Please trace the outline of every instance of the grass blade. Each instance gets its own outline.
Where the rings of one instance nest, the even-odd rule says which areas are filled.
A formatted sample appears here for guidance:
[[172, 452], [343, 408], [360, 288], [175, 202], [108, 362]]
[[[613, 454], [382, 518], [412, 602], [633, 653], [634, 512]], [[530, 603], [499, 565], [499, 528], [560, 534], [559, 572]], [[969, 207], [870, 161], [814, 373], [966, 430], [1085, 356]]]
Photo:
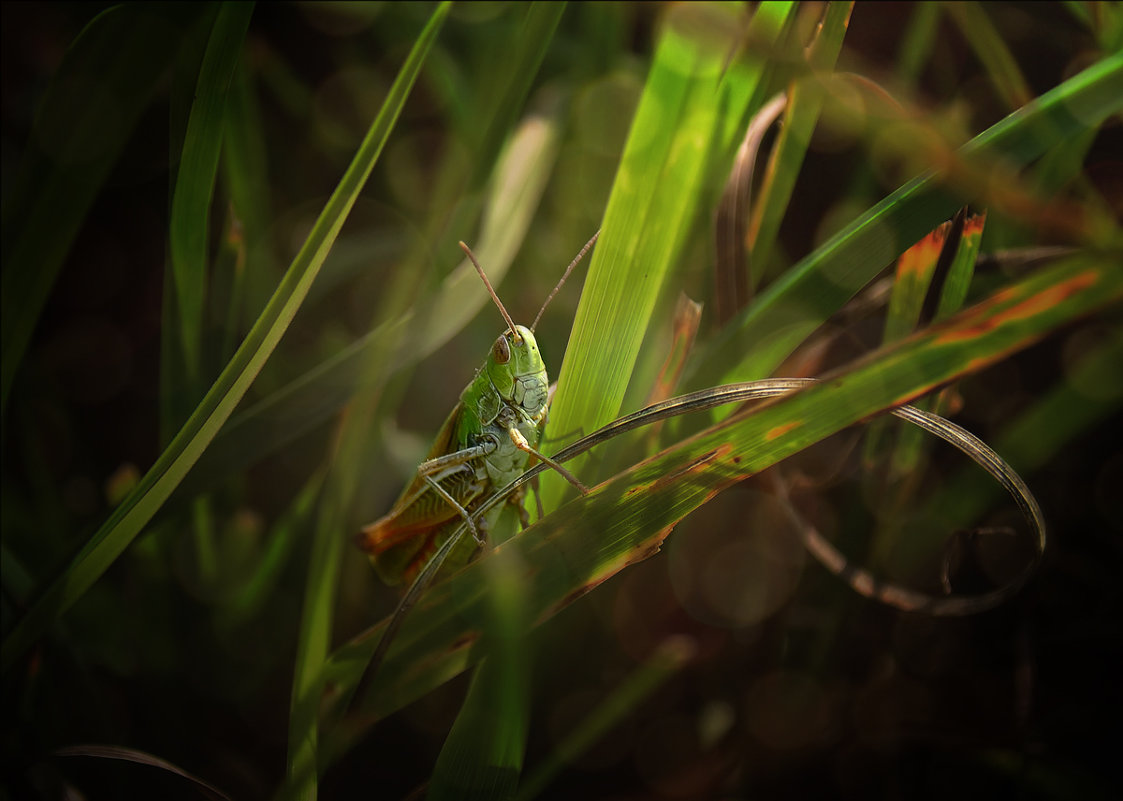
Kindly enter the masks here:
[[[205, 392], [205, 382], [216, 365], [204, 363], [207, 295], [210, 269], [209, 220], [223, 135], [228, 88], [242, 51], [242, 46], [254, 7], [253, 3], [225, 3], [219, 6], [208, 36], [191, 97], [191, 103], [173, 192], [169, 230], [169, 268], [165, 283], [164, 357], [161, 361], [164, 413], [161, 419], [169, 441]], [[212, 585], [218, 573], [218, 561], [210, 500], [200, 496], [192, 506], [196, 561], [202, 583]]]
[[660, 644], [651, 657], [615, 688], [611, 695], [558, 744], [556, 750], [528, 776], [526, 781], [520, 788], [517, 798], [521, 801], [529, 801], [542, 793], [567, 762], [571, 762], [589, 749], [657, 689], [686, 665], [692, 657], [696, 647], [687, 639], [682, 637], [671, 637]]
[[208, 267], [208, 223], [222, 143], [227, 92], [241, 53], [242, 45], [253, 9], [251, 3], [225, 3], [220, 7], [204, 54], [184, 141], [172, 204], [169, 235], [170, 260], [177, 304], [181, 354], [191, 395], [204, 378], [202, 359], [204, 312]]
[[[528, 613], [539, 622], [632, 563], [655, 553], [676, 522], [724, 488], [847, 426], [925, 394], [947, 382], [986, 367], [1079, 317], [1123, 300], [1123, 279], [1115, 268], [1118, 252], [1097, 257], [1072, 258], [1010, 287], [954, 317], [873, 354], [814, 385], [710, 429], [595, 487], [589, 495], [572, 501], [508, 544], [524, 560], [535, 579]], [[484, 633], [464, 621], [479, 620], [485, 582], [482, 565], [488, 556], [433, 589], [408, 618], [389, 651], [376, 686], [364, 707], [370, 715], [361, 725], [390, 713], [463, 670], [487, 652], [479, 642]], [[332, 681], [344, 687], [353, 683], [368, 660], [381, 626], [335, 652], [327, 667]], [[337, 754], [357, 730], [340, 731], [328, 753]]]
[[[246, 467], [335, 415], [362, 386], [361, 366], [368, 354], [392, 338], [401, 343], [390, 369], [394, 372], [434, 352], [489, 301], [466, 258], [443, 282], [438, 293], [409, 312], [383, 324], [321, 364], [235, 416], [225, 426], [185, 483], [185, 494], [212, 484], [216, 479]], [[494, 182], [485, 204], [479, 239], [473, 244], [494, 283], [499, 283], [513, 262], [541, 200], [557, 157], [560, 119], [556, 111], [548, 116], [534, 115], [520, 126], [502, 155], [492, 177]], [[433, 320], [432, 326], [418, 328], [416, 319]], [[400, 337], [406, 331], [416, 332], [418, 336]]]
[[[230, 288], [227, 338], [240, 335], [265, 305], [272, 288], [274, 269], [274, 259], [267, 233], [270, 210], [265, 154], [266, 144], [250, 73], [245, 62], [235, 74], [225, 111], [224, 138], [222, 153], [223, 182], [230, 199], [231, 228], [239, 237], [244, 259], [242, 263], [234, 265], [235, 276], [224, 279]], [[225, 340], [221, 356], [226, 359], [234, 346]]]
[[355, 157], [285, 275], [273, 297], [234, 356], [184, 426], [131, 493], [86, 544], [59, 577], [53, 581], [4, 640], [0, 653], [0, 668], [6, 670], [106, 571], [157, 511], [216, 434], [272, 352], [302, 302], [393, 127], [448, 6], [441, 6], [419, 39]]
[[[740, 133], [728, 121], [745, 117], [765, 68], [755, 61], [724, 73], [723, 66], [737, 44], [738, 21], [732, 7], [689, 4], [672, 7], [622, 157], [558, 379], [558, 391], [551, 409], [551, 432], [587, 431], [617, 417], [653, 310], [692, 225], [700, 199], [707, 190], [706, 175], [711, 147], [727, 147], [729, 159]], [[766, 4], [757, 10], [749, 31], [767, 40], [777, 38], [792, 8], [785, 4]], [[542, 477], [543, 504], [547, 510], [556, 505], [568, 485], [552, 476]], [[581, 476], [581, 465], [571, 468]], [[720, 173], [728, 174], [728, 161]]]
[[[1030, 475], [1045, 470], [1066, 444], [1075, 440], [1099, 422], [1117, 414], [1123, 401], [1123, 385], [1120, 381], [1118, 365], [1123, 363], [1123, 329], [1111, 325], [1079, 359], [1068, 374], [1068, 378], [1003, 428], [993, 440], [993, 445], [1021, 474]], [[961, 529], [973, 525], [994, 501], [996, 488], [987, 482], [979, 482], [974, 475], [963, 471], [952, 476], [937, 492], [926, 498], [914, 513], [917, 519], [938, 519], [951, 529]], [[907, 572], [921, 554], [930, 553], [937, 544], [918, 530], [918, 535], [887, 545], [882, 557], [887, 565], [893, 565], [898, 572]]]
[[985, 66], [996, 91], [1009, 110], [1019, 108], [1029, 102], [1032, 96], [1027, 82], [1002, 36], [991, 22], [982, 5], [976, 2], [945, 4], [944, 9], [959, 28], [963, 36], [970, 44], [976, 55]]
[[[788, 92], [789, 97], [783, 121], [771, 153], [757, 200], [753, 205], [749, 228], [751, 278], [754, 289], [762, 285], [762, 281], [769, 273], [769, 264], [783, 217], [787, 208], [822, 106], [822, 94], [805, 86], [807, 81], [816, 80], [813, 75], [792, 82]], [[821, 28], [809, 48], [808, 59], [810, 68], [821, 73], [833, 70], [848, 26], [853, 3], [835, 0], [827, 6]]]
[[[940, 221], [951, 216], [963, 202], [939, 187], [935, 175], [912, 180], [865, 213], [770, 286], [749, 309], [734, 319], [709, 345], [686, 380], [689, 387], [696, 388], [767, 376], [815, 329], [887, 265]], [[1123, 109], [1123, 52], [1101, 61], [1065, 82], [978, 136], [957, 152], [969, 161], [1002, 158], [1006, 164], [1023, 165], [1042, 154], [1052, 143], [1078, 132]]]
[[[529, 722], [529, 666], [533, 656], [527, 646], [526, 633], [533, 621], [524, 612], [530, 596], [526, 567], [515, 552], [506, 548], [498, 548], [488, 568], [485, 628], [488, 632], [489, 657], [476, 667], [465, 699], [435, 765], [427, 798], [431, 801], [470, 799], [508, 799], [514, 796], [522, 768]], [[516, 527], [514, 509], [504, 511], [506, 533], [513, 533]]]
[[[358, 397], [342, 420], [317, 512], [317, 520], [310, 548], [291, 690], [287, 772], [280, 796], [288, 798], [315, 799], [318, 782], [317, 766], [319, 746], [318, 713], [323, 681], [323, 664], [330, 646], [342, 556], [351, 539], [343, 535], [349, 521], [348, 513], [360, 472], [356, 467], [366, 443], [378, 393], [376, 389], [373, 398]], [[434, 11], [415, 43], [365, 141], [361, 153], [376, 131], [380, 132], [379, 150], [390, 131], [452, 6], [446, 1]], [[363, 377], [375, 380], [384, 375], [394, 340], [369, 353], [362, 366]], [[386, 315], [411, 279], [402, 274], [384, 296], [382, 314]], [[381, 132], [379, 122], [385, 117], [389, 124]], [[368, 175], [373, 159], [363, 176]]]

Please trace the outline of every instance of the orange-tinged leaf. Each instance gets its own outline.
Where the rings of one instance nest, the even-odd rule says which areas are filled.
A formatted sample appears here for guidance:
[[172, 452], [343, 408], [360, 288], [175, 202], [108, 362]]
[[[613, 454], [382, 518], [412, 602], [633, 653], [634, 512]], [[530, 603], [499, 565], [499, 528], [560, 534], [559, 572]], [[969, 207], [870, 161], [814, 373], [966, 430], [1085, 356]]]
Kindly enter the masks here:
[[766, 432], [765, 439], [769, 441], [782, 437], [785, 434], [798, 428], [803, 424], [802, 421], [791, 421]]
[[899, 258], [897, 266], [898, 280], [905, 276], [921, 277], [930, 274], [938, 259], [951, 229], [951, 221], [943, 223], [911, 247]]

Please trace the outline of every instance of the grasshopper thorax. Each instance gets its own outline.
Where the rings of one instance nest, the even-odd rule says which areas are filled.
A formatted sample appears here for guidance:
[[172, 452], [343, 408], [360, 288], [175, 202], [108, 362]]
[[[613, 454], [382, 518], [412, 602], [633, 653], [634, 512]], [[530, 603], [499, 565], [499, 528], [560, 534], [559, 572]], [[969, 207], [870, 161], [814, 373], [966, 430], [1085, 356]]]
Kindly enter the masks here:
[[484, 371], [499, 397], [508, 403], [520, 408], [532, 417], [537, 416], [545, 406], [548, 389], [547, 372], [532, 331], [524, 326], [516, 325], [513, 331], [509, 329], [496, 340], [488, 356]]

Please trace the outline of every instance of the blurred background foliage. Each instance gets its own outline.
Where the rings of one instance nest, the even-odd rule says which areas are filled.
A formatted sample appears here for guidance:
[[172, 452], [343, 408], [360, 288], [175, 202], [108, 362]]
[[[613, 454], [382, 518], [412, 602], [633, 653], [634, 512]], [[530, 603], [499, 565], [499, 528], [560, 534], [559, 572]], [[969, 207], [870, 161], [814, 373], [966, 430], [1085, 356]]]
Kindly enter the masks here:
[[[600, 225], [669, 5], [640, 3], [453, 5], [374, 170], [296, 318], [224, 430], [154, 520], [35, 647], [4, 670], [4, 797], [198, 797], [196, 787], [156, 767], [54, 752], [86, 743], [126, 746], [172, 762], [237, 798], [272, 797], [292, 762], [290, 698], [321, 487], [348, 428], [339, 411], [371, 410], [341, 528], [350, 531], [386, 512], [502, 325], [484, 302], [432, 303], [460, 257], [456, 239], [473, 244], [516, 320], [528, 320], [579, 247]], [[1118, 304], [956, 385], [954, 419], [992, 443], [1024, 475], [1044, 506], [1054, 540], [1039, 577], [1010, 605], [969, 619], [905, 615], [865, 600], [807, 558], [765, 479], [731, 488], [680, 525], [658, 555], [632, 567], [527, 639], [534, 668], [526, 765], [546, 771], [541, 798], [1093, 798], [1116, 785], [1110, 737], [1120, 705], [1123, 442], [1120, 419], [1122, 331]], [[176, 257], [176, 178], [192, 144], [188, 120], [219, 8], [205, 4], [157, 4], [120, 22], [125, 39], [85, 40], [89, 71], [61, 71], [68, 49], [106, 4], [3, 4], [4, 380], [2, 523], [4, 635], [153, 464], [262, 311], [359, 145], [435, 6], [427, 3], [290, 3], [255, 7], [221, 102], [221, 150], [200, 243], [210, 265], [195, 334], [184, 335], [185, 295], [169, 293]], [[1123, 46], [1120, 4], [865, 4], [855, 5], [837, 64], [836, 102], [825, 103], [774, 242], [752, 280], [767, 284], [930, 163], [932, 150], [882, 137], [872, 97], [884, 92], [954, 147]], [[950, 545], [914, 546], [891, 505], [963, 504], [971, 524], [1005, 525], [1015, 509], [985, 494], [951, 449], [934, 449], [919, 487], [904, 489], [861, 470], [853, 434], [843, 434], [788, 463], [794, 493], [850, 556], [895, 578], [936, 587]], [[968, 304], [1030, 271], [1010, 250], [1117, 242], [1123, 187], [1119, 113], [1050, 149], [1018, 185], [1079, 214], [1055, 218], [990, 211]], [[469, 681], [462, 675], [374, 726], [319, 779], [324, 797], [405, 797], [429, 777]], [[338, 568], [329, 642], [338, 646], [389, 613], [396, 599], [348, 542]], [[690, 214], [673, 285], [704, 305], [699, 343], [714, 333], [712, 207]], [[878, 346], [886, 322], [882, 300], [832, 317], [814, 373]], [[955, 555], [954, 590], [979, 591], [1007, 575], [1010, 545], [1000, 535]], [[556, 377], [580, 294], [580, 278], [563, 289], [538, 327], [538, 341]], [[365, 396], [355, 348], [403, 309], [414, 309]], [[13, 205], [41, 175], [53, 175], [66, 206], [42, 210]], [[824, 5], [802, 4], [784, 25], [791, 42], [810, 42]], [[12, 279], [23, 246], [58, 268]], [[780, 49], [761, 93], [789, 81]], [[570, 749], [575, 726], [601, 716], [583, 747]], [[36, 116], [47, 92], [61, 98], [54, 120]], [[629, 412], [646, 398], [651, 379], [628, 389]], [[655, 313], [669, 340], [671, 297]], [[10, 335], [26, 323], [27, 342], [9, 352]], [[10, 310], [13, 297], [41, 299]]]

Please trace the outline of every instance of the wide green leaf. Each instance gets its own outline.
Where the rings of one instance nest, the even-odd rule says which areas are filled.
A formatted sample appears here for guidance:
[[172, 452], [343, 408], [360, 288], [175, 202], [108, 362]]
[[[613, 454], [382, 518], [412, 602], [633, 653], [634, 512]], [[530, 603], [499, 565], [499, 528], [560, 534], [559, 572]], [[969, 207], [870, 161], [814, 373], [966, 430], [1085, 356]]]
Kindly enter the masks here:
[[[735, 7], [697, 3], [675, 6], [668, 15], [614, 184], [564, 359], [558, 374], [558, 391], [551, 408], [550, 430], [555, 436], [593, 429], [617, 417], [656, 303], [671, 276], [693, 224], [701, 199], [711, 188], [706, 180], [714, 150], [730, 159], [740, 132], [730, 121], [746, 119], [754, 109], [750, 105], [764, 73], [764, 62], [751, 59], [725, 70], [738, 45], [738, 34], [744, 24]], [[775, 42], [792, 10], [791, 3], [762, 4], [746, 29], [750, 43]], [[555, 476], [542, 478], [543, 504], [548, 509], [556, 505], [568, 486]], [[581, 475], [580, 462], [572, 468]]]

